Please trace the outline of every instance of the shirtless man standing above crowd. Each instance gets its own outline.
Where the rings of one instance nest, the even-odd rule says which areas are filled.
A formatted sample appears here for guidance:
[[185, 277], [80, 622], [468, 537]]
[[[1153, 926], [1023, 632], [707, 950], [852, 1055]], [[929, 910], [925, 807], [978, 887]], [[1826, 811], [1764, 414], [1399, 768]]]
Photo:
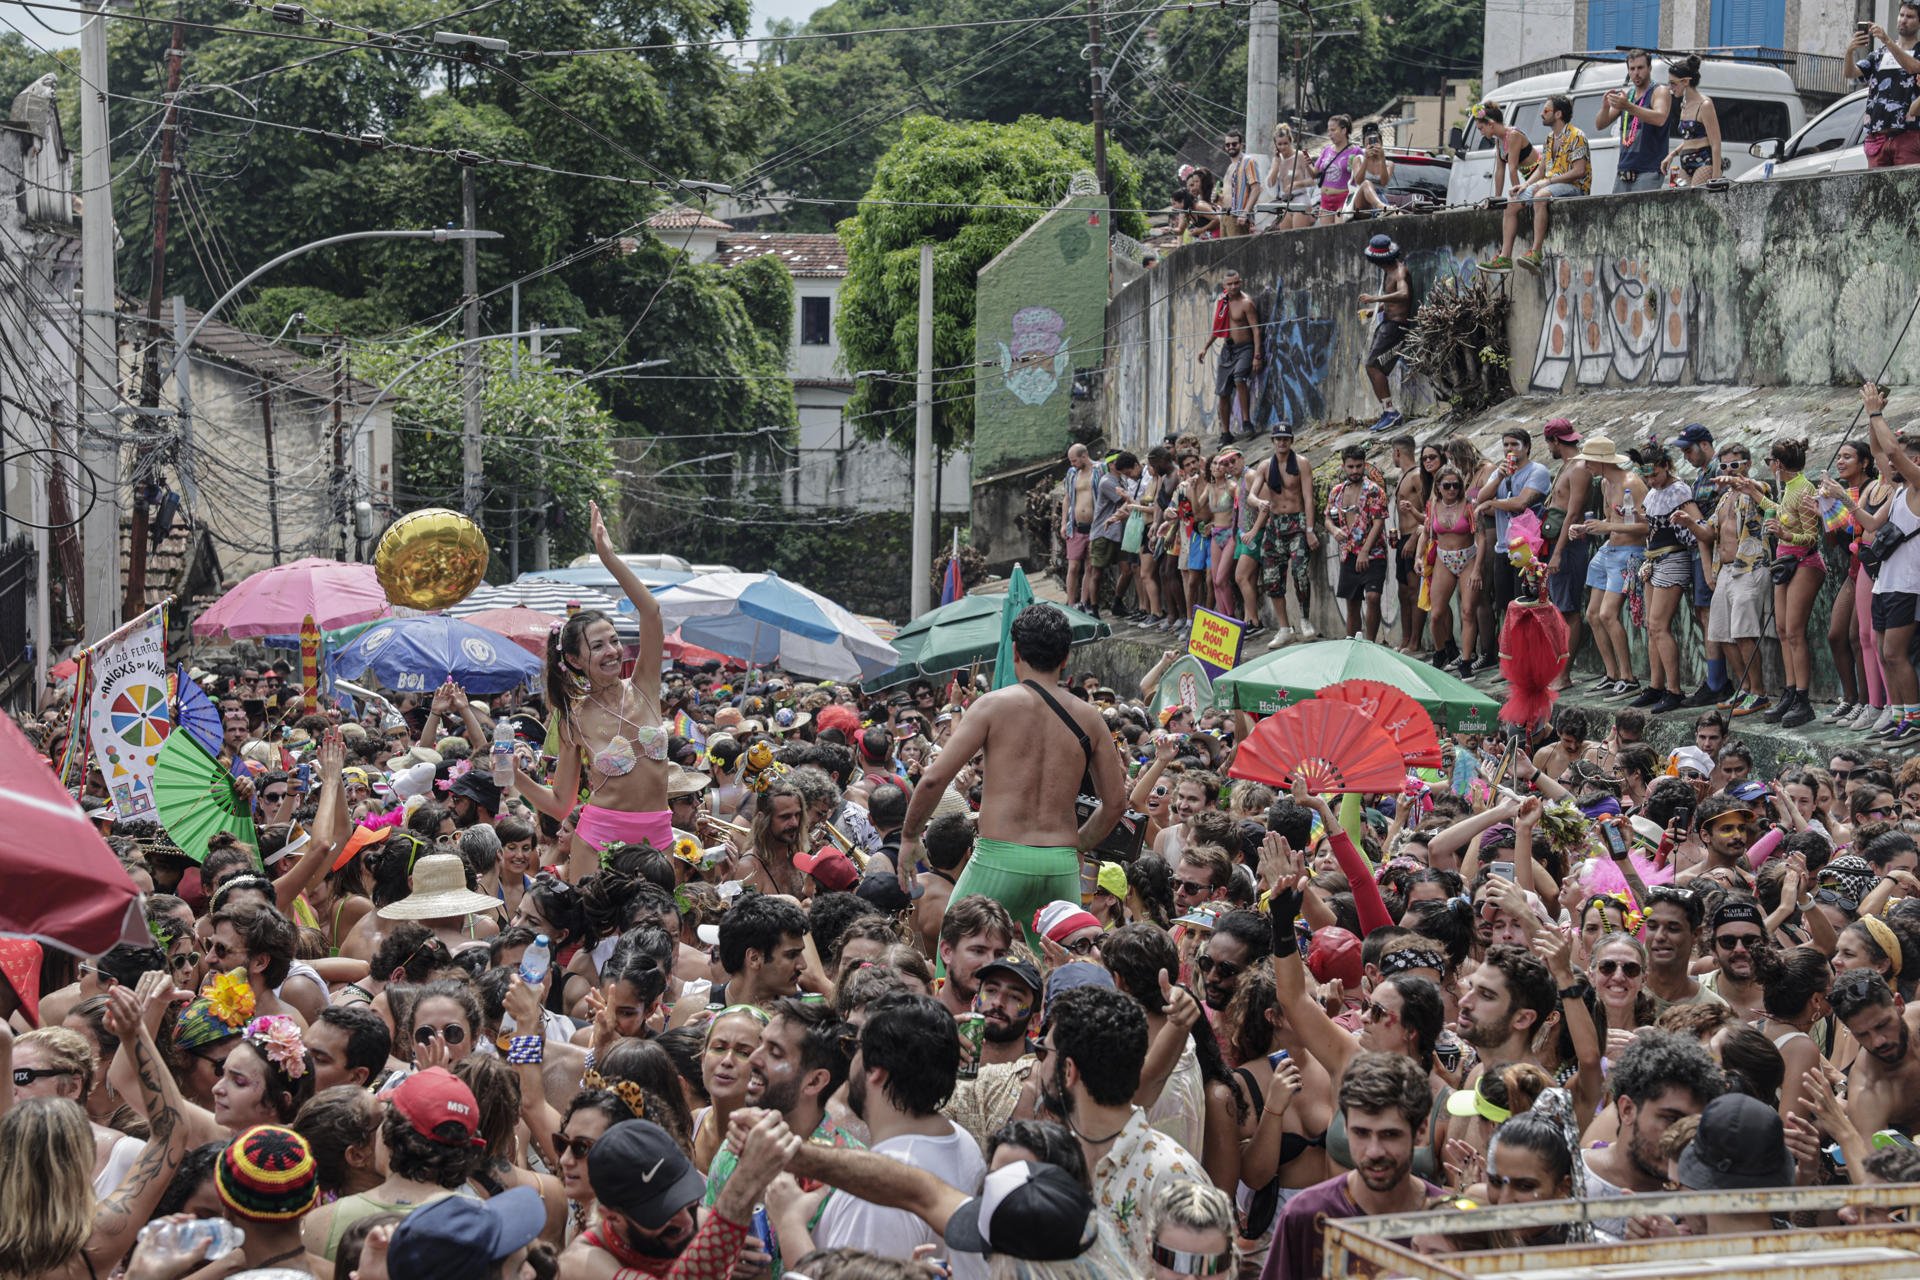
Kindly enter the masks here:
[[[954, 902], [980, 892], [1002, 903], [1020, 929], [1030, 929], [1037, 910], [1052, 901], [1080, 901], [1080, 856], [1106, 837], [1125, 811], [1126, 781], [1106, 723], [1092, 704], [1059, 692], [1072, 634], [1065, 614], [1048, 604], [1033, 604], [1016, 616], [1010, 631], [1019, 683], [987, 694], [969, 706], [948, 744], [927, 768], [913, 794], [903, 827], [899, 867], [904, 888], [918, 860], [921, 835], [938, 800], [961, 767], [983, 751], [982, 792], [974, 852], [951, 895]], [[1097, 806], [1083, 825], [1077, 818], [1076, 801], [1084, 793], [1097, 797]]]
[[[1317, 637], [1310, 620], [1312, 554], [1319, 549], [1311, 462], [1293, 449], [1293, 427], [1282, 420], [1271, 428], [1273, 455], [1254, 475], [1251, 493], [1271, 504], [1260, 542], [1260, 586], [1272, 601], [1276, 627], [1268, 648], [1277, 650], [1297, 638], [1309, 642]], [[1297, 628], [1290, 623], [1286, 595], [1290, 578], [1299, 601], [1300, 620]]]
[[1196, 358], [1202, 365], [1215, 341], [1224, 337], [1223, 349], [1216, 367], [1214, 390], [1217, 398], [1222, 450], [1233, 444], [1232, 411], [1236, 396], [1241, 421], [1248, 424], [1250, 417], [1250, 382], [1263, 366], [1262, 343], [1258, 307], [1242, 290], [1242, 282], [1238, 271], [1229, 271], [1224, 279], [1222, 296], [1217, 302], [1213, 330]]
[[1081, 581], [1088, 558], [1093, 517], [1095, 492], [1094, 469], [1090, 453], [1084, 444], [1074, 443], [1067, 452], [1068, 471], [1065, 483], [1066, 490], [1061, 531], [1065, 544], [1067, 564], [1066, 597], [1071, 604], [1079, 602]]

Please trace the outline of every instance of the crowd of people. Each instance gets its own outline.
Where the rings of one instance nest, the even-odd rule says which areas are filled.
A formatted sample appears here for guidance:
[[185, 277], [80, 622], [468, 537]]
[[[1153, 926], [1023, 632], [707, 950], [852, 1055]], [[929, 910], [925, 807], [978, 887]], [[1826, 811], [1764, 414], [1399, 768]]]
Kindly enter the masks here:
[[[1471, 1218], [1476, 1206], [1618, 1197], [1596, 1229], [1616, 1239], [1810, 1225], [1820, 1221], [1636, 1215], [1631, 1196], [1652, 1191], [1920, 1181], [1920, 1042], [1908, 998], [1920, 973], [1920, 769], [1850, 750], [1765, 782], [1713, 712], [1690, 746], [1662, 761], [1642, 742], [1646, 713], [1624, 710], [1599, 740], [1571, 708], [1527, 751], [1461, 734], [1398, 794], [1327, 796], [1228, 779], [1249, 718], [1067, 677], [1071, 629], [1052, 605], [1029, 606], [1011, 629], [1018, 682], [996, 691], [919, 680], [895, 696], [723, 669], [662, 669], [659, 611], [595, 522], [596, 544], [637, 609], [641, 644], [624, 652], [607, 617], [582, 611], [554, 629], [543, 690], [480, 702], [450, 684], [416, 703], [300, 715], [284, 669], [206, 669], [259, 842], [219, 838], [189, 857], [153, 821], [117, 819], [91, 776], [82, 800], [142, 891], [151, 938], [78, 963], [27, 941], [0, 945], [0, 1277], [191, 1276], [741, 1278], [1239, 1276], [1300, 1280], [1320, 1275], [1326, 1221], [1429, 1207]], [[1470, 1228], [1416, 1237], [1422, 1251], [1486, 1247]], [[1587, 1238], [1566, 1222], [1490, 1243], [1529, 1245]], [[512, 724], [513, 759], [474, 748]]]
[[[1382, 598], [1390, 581], [1398, 594], [1399, 648], [1469, 678], [1497, 667], [1498, 621], [1517, 598], [1544, 598], [1565, 618], [1573, 657], [1556, 687], [1571, 688], [1589, 647], [1599, 663], [1579, 693], [1659, 715], [1701, 707], [1796, 728], [1818, 718], [1900, 745], [1920, 737], [1920, 688], [1911, 653], [1920, 583], [1920, 436], [1895, 433], [1886, 421], [1887, 389], [1870, 383], [1861, 390], [1868, 431], [1816, 459], [1804, 437], [1775, 440], [1757, 460], [1754, 445], [1700, 423], [1634, 445], [1583, 432], [1566, 417], [1503, 432], [1495, 459], [1464, 437], [1390, 439], [1386, 458], [1356, 444], [1342, 449], [1339, 474], [1316, 502], [1313, 465], [1294, 445], [1291, 425], [1272, 428], [1273, 455], [1251, 466], [1231, 441], [1210, 456], [1186, 434], [1140, 458], [1126, 451], [1100, 462], [1075, 445], [1064, 508], [1069, 599], [1097, 613], [1110, 585], [1115, 615], [1154, 628], [1182, 631], [1202, 606], [1240, 620], [1271, 649], [1317, 637], [1309, 616], [1323, 542], [1339, 555], [1335, 589], [1348, 635], [1380, 640]], [[1834, 580], [1824, 640], [1838, 686], [1816, 703], [1813, 685], [1815, 603]], [[1705, 661], [1691, 675], [1682, 659], [1681, 617], [1689, 615]], [[1513, 548], [1514, 521], [1529, 513], [1538, 529], [1524, 556]], [[1131, 552], [1121, 542], [1130, 517], [1142, 535]], [[1516, 557], [1539, 567], [1536, 585], [1516, 565]], [[1107, 584], [1087, 565], [1120, 567]]]

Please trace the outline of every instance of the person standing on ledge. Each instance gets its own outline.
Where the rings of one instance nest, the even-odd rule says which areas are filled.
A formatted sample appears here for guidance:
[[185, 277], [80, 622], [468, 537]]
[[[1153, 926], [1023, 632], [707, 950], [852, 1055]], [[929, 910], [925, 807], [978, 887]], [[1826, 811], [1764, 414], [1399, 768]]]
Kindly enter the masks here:
[[[1066, 615], [1049, 604], [1032, 604], [1017, 616], [1010, 627], [1018, 684], [986, 694], [972, 704], [945, 748], [926, 770], [913, 793], [904, 824], [898, 870], [904, 888], [916, 868], [922, 834], [939, 799], [962, 766], [984, 751], [983, 786], [975, 851], [951, 893], [954, 901], [978, 893], [999, 901], [1023, 930], [1039, 908], [1054, 900], [1080, 901], [1079, 857], [1106, 837], [1125, 811], [1126, 779], [1103, 717], [1087, 702], [1057, 695], [1072, 633]], [[1075, 803], [1082, 793], [1097, 797], [1097, 806], [1084, 824], [1079, 822]]]

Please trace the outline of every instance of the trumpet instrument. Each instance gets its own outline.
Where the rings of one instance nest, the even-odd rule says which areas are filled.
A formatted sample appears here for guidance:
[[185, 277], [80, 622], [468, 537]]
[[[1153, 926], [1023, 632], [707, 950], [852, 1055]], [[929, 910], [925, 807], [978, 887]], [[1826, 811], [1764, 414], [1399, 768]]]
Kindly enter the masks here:
[[823, 819], [815, 825], [810, 834], [815, 849], [829, 843], [841, 851], [864, 872], [868, 863], [868, 854], [829, 821]]

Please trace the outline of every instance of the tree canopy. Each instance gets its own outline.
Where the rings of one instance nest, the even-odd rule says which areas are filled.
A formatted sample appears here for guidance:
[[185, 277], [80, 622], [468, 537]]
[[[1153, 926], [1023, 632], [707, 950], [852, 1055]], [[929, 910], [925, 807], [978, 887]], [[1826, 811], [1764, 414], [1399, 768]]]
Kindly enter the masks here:
[[[858, 214], [840, 225], [850, 264], [837, 316], [844, 362], [850, 371], [887, 370], [892, 376], [861, 379], [846, 410], [864, 434], [912, 445], [914, 374], [917, 365], [919, 245], [935, 245], [935, 434], [938, 447], [949, 450], [970, 440], [973, 420], [974, 290], [978, 271], [1068, 193], [1068, 182], [1074, 171], [1092, 171], [1092, 127], [1056, 119], [1025, 117], [1011, 124], [951, 123], [917, 115], [904, 123], [899, 141], [882, 157], [867, 197]], [[1115, 229], [1137, 237], [1145, 234], [1139, 170], [1120, 147], [1107, 150]]]

